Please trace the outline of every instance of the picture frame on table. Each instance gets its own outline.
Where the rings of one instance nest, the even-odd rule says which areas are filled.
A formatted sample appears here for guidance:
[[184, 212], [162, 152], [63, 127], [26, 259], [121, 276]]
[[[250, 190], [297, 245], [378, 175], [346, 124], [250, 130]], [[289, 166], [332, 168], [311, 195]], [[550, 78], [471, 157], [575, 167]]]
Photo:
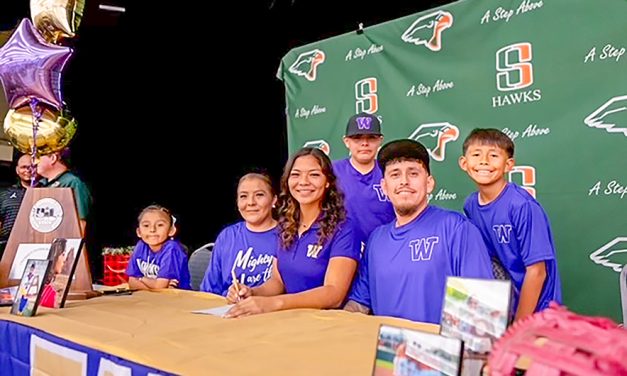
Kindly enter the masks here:
[[511, 281], [503, 280], [490, 280], [455, 277], [447, 278], [441, 317], [440, 334], [444, 336], [460, 339], [464, 341], [467, 354], [487, 354], [492, 348], [494, 342], [504, 334], [509, 324], [512, 292]]
[[387, 325], [380, 325], [378, 334], [376, 352], [372, 374], [374, 376], [404, 375], [411, 376], [457, 376], [461, 375], [464, 344], [461, 340], [430, 333]]
[[42, 260], [36, 259], [28, 259], [17, 290], [11, 310], [11, 314], [22, 316], [32, 316], [36, 315], [39, 305], [45, 281], [49, 278], [49, 274], [51, 270], [51, 261], [47, 259]]
[[51, 244], [48, 259], [52, 262], [50, 277], [45, 283], [40, 305], [51, 308], [60, 308], [64, 307], [71, 285], [82, 248], [83, 238], [55, 238]]

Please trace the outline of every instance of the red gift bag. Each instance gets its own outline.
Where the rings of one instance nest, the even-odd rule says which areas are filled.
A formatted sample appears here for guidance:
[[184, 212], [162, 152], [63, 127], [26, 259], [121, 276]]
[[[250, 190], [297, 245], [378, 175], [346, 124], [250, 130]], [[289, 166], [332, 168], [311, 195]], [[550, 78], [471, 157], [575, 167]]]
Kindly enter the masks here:
[[109, 286], [113, 286], [128, 282], [128, 277], [126, 273], [127, 266], [131, 255], [125, 254], [122, 255], [104, 255], [104, 273], [103, 284]]

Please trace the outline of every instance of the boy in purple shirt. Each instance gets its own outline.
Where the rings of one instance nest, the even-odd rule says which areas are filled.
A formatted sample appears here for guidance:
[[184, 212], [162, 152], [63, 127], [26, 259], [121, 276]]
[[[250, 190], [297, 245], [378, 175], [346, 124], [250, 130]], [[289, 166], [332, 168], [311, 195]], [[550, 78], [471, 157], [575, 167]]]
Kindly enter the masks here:
[[394, 206], [396, 221], [376, 228], [368, 240], [365, 253], [362, 259], [358, 276], [345, 309], [378, 315], [394, 316], [422, 322], [439, 323], [447, 276], [457, 276], [475, 278], [493, 278], [487, 249], [477, 228], [460, 214], [433, 206], [428, 205], [427, 198], [434, 188], [435, 180], [430, 174], [428, 153], [424, 146], [416, 141], [406, 139], [388, 143], [379, 151], [378, 160], [384, 175], [381, 185]]
[[478, 191], [471, 194], [466, 200], [464, 207], [465, 213], [480, 230], [493, 256], [498, 258], [511, 277], [514, 288], [514, 302], [513, 306], [516, 321], [547, 307], [551, 300], [561, 303], [561, 288], [551, 230], [547, 216], [538, 202], [525, 190], [506, 180], [505, 176], [514, 166], [514, 145], [511, 139], [498, 129], [474, 129], [465, 140], [463, 146], [463, 155], [459, 160], [459, 165], [477, 185]]
[[380, 225], [390, 223], [395, 217], [392, 205], [381, 189], [381, 183], [382, 175], [380, 167], [376, 163], [376, 154], [383, 141], [380, 120], [373, 114], [361, 113], [351, 117], [348, 122], [343, 140], [350, 153], [348, 158], [333, 162], [333, 169], [338, 180], [338, 184], [344, 195], [347, 214], [354, 224], [360, 241], [365, 242], [373, 230]]
[[277, 252], [277, 262], [273, 265], [272, 276], [263, 285], [251, 288], [244, 285], [234, 285], [228, 290], [227, 301], [236, 305], [227, 313], [226, 317], [237, 317], [266, 312], [297, 308], [316, 308], [320, 309], [337, 308], [344, 303], [358, 264], [360, 247], [355, 236], [351, 221], [345, 218], [342, 193], [337, 189], [335, 177], [329, 157], [317, 148], [303, 148], [290, 158], [285, 167], [281, 182], [279, 230], [280, 247]]
[[176, 233], [176, 228], [173, 223], [173, 217], [167, 209], [158, 205], [150, 205], [141, 212], [138, 218], [137, 236], [141, 238], [138, 242], [129, 261], [126, 272], [129, 277], [129, 288], [134, 289], [155, 289], [173, 287], [177, 287], [181, 289], [191, 289], [190, 278], [188, 267], [188, 258], [180, 243], [170, 238]]

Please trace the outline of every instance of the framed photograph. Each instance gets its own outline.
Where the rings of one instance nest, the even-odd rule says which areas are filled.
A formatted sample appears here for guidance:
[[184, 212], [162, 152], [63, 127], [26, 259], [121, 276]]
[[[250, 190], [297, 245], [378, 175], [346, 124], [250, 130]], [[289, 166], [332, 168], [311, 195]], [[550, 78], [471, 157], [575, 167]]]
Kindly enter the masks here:
[[375, 359], [372, 376], [438, 376], [443, 375], [456, 376], [461, 374], [462, 358], [464, 344], [460, 339], [450, 338], [435, 334], [385, 325], [381, 325], [379, 329]]
[[53, 308], [63, 308], [67, 297], [74, 274], [81, 250], [82, 242], [82, 238], [55, 238], [51, 244], [48, 258], [51, 262], [51, 272], [44, 286], [41, 301], [42, 306]]
[[491, 349], [494, 342], [504, 334], [508, 326], [511, 296], [511, 282], [502, 280], [489, 280], [452, 277], [448, 277], [441, 318], [440, 334], [446, 336], [463, 340], [467, 351], [482, 354], [488, 353]]
[[48, 259], [42, 260], [28, 259], [26, 263], [26, 267], [23, 274], [12, 305], [11, 314], [22, 316], [34, 316], [38, 308], [44, 283], [48, 279], [51, 263]]
[[20, 279], [25, 268], [27, 260], [32, 259], [37, 259], [44, 260], [48, 258], [50, 247], [50, 243], [23, 243], [19, 244], [10, 270], [8, 279]]

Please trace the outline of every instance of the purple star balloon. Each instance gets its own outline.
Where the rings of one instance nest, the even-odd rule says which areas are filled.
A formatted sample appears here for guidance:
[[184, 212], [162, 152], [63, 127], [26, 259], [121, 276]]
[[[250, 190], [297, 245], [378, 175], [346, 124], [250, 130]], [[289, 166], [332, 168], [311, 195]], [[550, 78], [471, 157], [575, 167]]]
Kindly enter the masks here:
[[16, 108], [26, 104], [32, 99], [36, 99], [60, 109], [62, 105], [61, 80], [61, 73], [65, 64], [73, 52], [69, 47], [60, 46], [47, 43], [34, 27], [29, 19], [23, 19], [8, 41], [0, 49], [0, 76], [8, 103], [10, 108]]

